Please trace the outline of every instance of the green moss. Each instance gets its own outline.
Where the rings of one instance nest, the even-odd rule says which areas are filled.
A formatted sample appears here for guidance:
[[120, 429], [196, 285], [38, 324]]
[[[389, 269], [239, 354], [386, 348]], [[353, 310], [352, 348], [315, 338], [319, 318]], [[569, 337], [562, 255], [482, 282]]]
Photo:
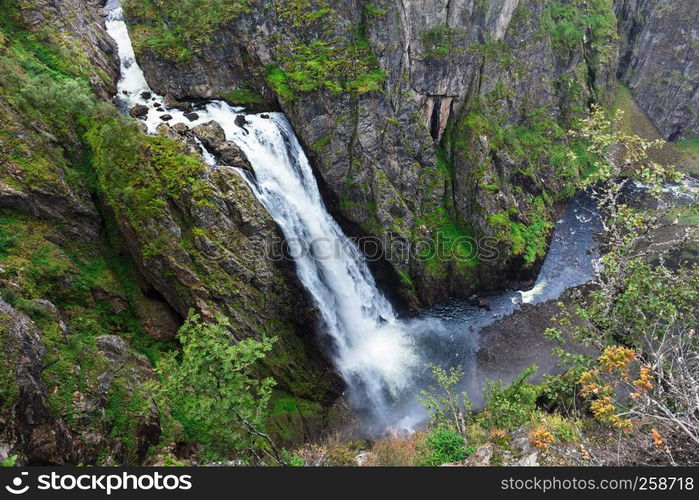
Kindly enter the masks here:
[[699, 138], [691, 138], [693, 139], [688, 139], [677, 141], [676, 146], [681, 151], [690, 152], [695, 154], [699, 154]]
[[146, 392], [144, 387], [135, 387], [127, 384], [121, 379], [117, 379], [110, 385], [105, 406], [105, 424], [109, 429], [109, 437], [120, 444], [122, 448], [121, 452], [125, 454], [127, 458], [122, 461], [122, 465], [129, 465], [129, 458], [134, 458], [139, 447], [138, 436], [140, 431], [139, 427], [144, 420], [152, 410], [152, 404], [149, 396]]
[[325, 0], [275, 0], [274, 3], [275, 10], [278, 16], [295, 28], [300, 29], [307, 29], [316, 22], [332, 15], [334, 11], [330, 8], [330, 4]]
[[283, 101], [291, 102], [300, 94], [323, 90], [336, 94], [346, 92], [357, 95], [381, 90], [386, 77], [381, 69], [370, 45], [365, 37], [365, 27], [363, 23], [340, 35], [336, 31], [338, 27], [337, 15], [325, 1], [298, 0], [275, 2], [275, 8], [279, 16], [296, 29], [291, 33], [292, 41], [277, 42], [275, 38], [270, 39], [273, 44], [279, 44], [274, 48], [276, 63], [266, 69], [267, 81]]
[[327, 148], [330, 143], [332, 140], [332, 135], [328, 134], [328, 135], [322, 137], [317, 140], [313, 143], [312, 148], [315, 150], [319, 150]]
[[[165, 216], [168, 198], [179, 200], [186, 196], [200, 203], [205, 203], [209, 190], [208, 185], [200, 175], [206, 167], [201, 158], [190, 155], [184, 145], [161, 136], [153, 137], [145, 136], [131, 123], [117, 116], [104, 116], [94, 122], [86, 136], [93, 155], [92, 162], [101, 190], [107, 198], [111, 207], [121, 215], [138, 231], [143, 231], [151, 223]], [[159, 254], [163, 246], [171, 243], [163, 233], [164, 239], [154, 239], [145, 254]]]
[[556, 0], [549, 5], [546, 11], [543, 24], [544, 29], [550, 36], [555, 48], [568, 51], [573, 50], [580, 50], [586, 39], [602, 62], [610, 60], [613, 55], [614, 46], [611, 42], [618, 40], [617, 23], [612, 0], [572, 0], [568, 1]]
[[243, 88], [241, 89], [234, 89], [224, 93], [222, 97], [228, 102], [234, 105], [246, 106], [253, 107], [262, 105], [265, 101], [261, 95], [255, 91], [247, 88]]
[[451, 27], [445, 24], [441, 24], [434, 27], [422, 31], [420, 35], [420, 39], [424, 49], [423, 56], [430, 58], [437, 58], [444, 57], [448, 55], [453, 55], [457, 48], [456, 44], [463, 39], [465, 34], [462, 29]]
[[19, 390], [15, 366], [17, 353], [9, 338], [9, 334], [6, 329], [8, 318], [5, 318], [0, 315], [0, 418], [7, 411], [11, 411], [19, 394]]
[[408, 272], [400, 269], [396, 269], [397, 272], [400, 278], [402, 283], [406, 286], [410, 288], [414, 288], [415, 284], [414, 281]]
[[285, 53], [279, 55], [281, 67], [273, 66], [266, 71], [268, 81], [277, 94], [283, 99], [289, 101], [293, 100], [298, 93], [306, 93], [324, 89], [336, 94], [343, 92], [359, 94], [380, 90], [385, 78], [383, 71], [377, 68], [377, 62], [367, 42], [358, 38], [354, 43], [346, 45], [336, 41], [324, 42], [316, 39], [307, 44], [302, 42]]
[[251, 11], [249, 0], [181, 0], [174, 2], [163, 0], [124, 0], [123, 5], [129, 19], [136, 20], [132, 30], [132, 40], [137, 53], [147, 50], [153, 50], [166, 60], [178, 63], [186, 62], [193, 53], [197, 53], [204, 47], [210, 44], [216, 31], [226, 24]]
[[528, 204], [532, 212], [530, 216], [530, 222], [523, 222], [516, 211], [509, 213], [503, 212], [492, 215], [488, 218], [489, 223], [496, 229], [501, 240], [509, 243], [512, 255], [522, 256], [526, 263], [532, 263], [546, 255], [550, 233], [554, 225], [545, 212], [547, 204], [542, 197], [538, 197]]
[[369, 16], [377, 17], [382, 18], [380, 17], [385, 17], [387, 13], [386, 9], [380, 7], [373, 3], [367, 3], [363, 6], [365, 10]]

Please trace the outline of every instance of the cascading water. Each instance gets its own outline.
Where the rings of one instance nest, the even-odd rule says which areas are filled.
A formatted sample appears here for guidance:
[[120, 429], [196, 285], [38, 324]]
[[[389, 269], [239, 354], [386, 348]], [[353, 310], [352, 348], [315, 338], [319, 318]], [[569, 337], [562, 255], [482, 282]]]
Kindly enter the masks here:
[[[379, 290], [360, 251], [344, 234], [325, 208], [309, 163], [285, 116], [279, 113], [245, 115], [245, 129], [235, 124], [236, 117], [244, 111], [216, 101], [196, 105], [197, 118], [191, 122], [179, 109], [165, 109], [162, 98], [152, 92], [135, 58], [119, 0], [108, 0], [106, 29], [117, 43], [122, 70], [115, 102], [125, 112], [138, 104], [148, 107], [144, 120], [150, 133], [154, 133], [167, 113], [171, 123], [183, 123], [191, 127], [214, 120], [222, 127], [228, 140], [236, 143], [246, 155], [254, 170], [254, 179], [241, 173], [285, 235], [301, 281], [312, 297], [321, 315], [323, 329], [334, 341], [334, 362], [347, 383], [350, 402], [362, 415], [366, 426], [378, 431], [389, 428], [413, 429], [426, 415], [416, 401], [415, 395], [429, 383], [429, 364], [465, 367], [468, 374], [477, 343], [479, 329], [501, 317], [511, 313], [523, 303], [554, 299], [568, 287], [584, 283], [592, 277], [592, 225], [572, 206], [557, 228], [551, 250], [534, 289], [529, 292], [506, 292], [491, 298], [491, 312], [459, 302], [429, 311], [419, 320], [397, 320], [394, 309]], [[202, 147], [205, 160], [214, 168], [231, 168], [217, 165], [215, 158]]]
[[[410, 375], [417, 359], [411, 347], [410, 325], [397, 320], [393, 308], [377, 287], [367, 265], [358, 249], [344, 234], [325, 208], [309, 163], [288, 122], [283, 114], [246, 115], [247, 124], [242, 128], [234, 123], [241, 110], [220, 102], [210, 102], [196, 112], [200, 116], [194, 121], [188, 121], [179, 110], [167, 110], [173, 121], [186, 123], [191, 127], [214, 120], [224, 129], [227, 139], [238, 144], [249, 160], [255, 173], [255, 179], [250, 184], [257, 196], [284, 233], [300, 279], [311, 295], [321, 315], [324, 330], [333, 338], [335, 363], [351, 389], [350, 397], [357, 403], [378, 415], [386, 414], [391, 399], [395, 399], [410, 383]], [[121, 68], [117, 100], [125, 110], [139, 103], [150, 107], [145, 121], [152, 133], [162, 121], [154, 103], [163, 101], [151, 91], [136, 60], [118, 1], [114, 0], [108, 4], [107, 30], [118, 44]]]

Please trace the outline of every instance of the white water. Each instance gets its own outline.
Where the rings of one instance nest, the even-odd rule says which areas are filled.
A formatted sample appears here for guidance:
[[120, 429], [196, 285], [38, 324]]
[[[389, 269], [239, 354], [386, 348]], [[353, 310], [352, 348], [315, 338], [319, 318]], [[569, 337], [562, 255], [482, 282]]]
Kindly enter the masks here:
[[[459, 303], [429, 311], [421, 320], [398, 320], [390, 304], [378, 289], [363, 257], [326, 210], [308, 161], [285, 116], [279, 113], [246, 115], [246, 131], [234, 124], [236, 116], [245, 112], [216, 100], [196, 107], [198, 118], [190, 122], [179, 109], [165, 109], [162, 97], [152, 92], [136, 60], [118, 0], [108, 0], [107, 30], [117, 43], [121, 62], [121, 75], [116, 102], [125, 112], [137, 104], [147, 105], [148, 113], [144, 120], [150, 133], [155, 132], [164, 114], [170, 115], [169, 124], [184, 123], [190, 128], [214, 120], [224, 129], [227, 139], [236, 143], [246, 155], [255, 173], [254, 180], [240, 172], [284, 233], [295, 261], [299, 277], [311, 295], [321, 315], [323, 331], [333, 338], [335, 364], [347, 383], [350, 402], [362, 413], [366, 424], [379, 431], [386, 428], [412, 429], [426, 417], [414, 398], [419, 390], [431, 384], [428, 367], [431, 363], [464, 367], [469, 374], [480, 328], [514, 311], [523, 303], [534, 303], [558, 297], [566, 288], [586, 282], [592, 277], [591, 226], [577, 216], [574, 206], [557, 228], [552, 247], [535, 287], [527, 292], [505, 292], [492, 298], [492, 312]], [[216, 164], [216, 159], [202, 147], [205, 160], [213, 168], [231, 168]], [[152, 94], [147, 100], [141, 96], [144, 92]]]
[[[367, 265], [358, 249], [344, 234], [325, 208], [309, 163], [285, 116], [279, 113], [246, 116], [248, 123], [245, 130], [235, 124], [235, 118], [243, 111], [221, 102], [210, 102], [197, 111], [199, 118], [190, 122], [178, 109], [156, 110], [156, 103], [162, 104], [162, 98], [152, 93], [136, 60], [118, 2], [114, 0], [108, 4], [107, 29], [118, 45], [121, 62], [121, 78], [118, 84], [117, 101], [124, 111], [137, 104], [147, 105], [150, 110], [145, 121], [151, 133], [163, 122], [160, 117], [166, 113], [173, 116], [169, 123], [184, 123], [191, 127], [214, 120], [224, 129], [227, 140], [234, 141], [246, 155], [255, 172], [255, 179], [250, 184], [259, 199], [283, 231], [295, 261], [299, 277], [311, 295], [321, 315], [323, 329], [334, 339], [334, 362], [353, 391], [349, 395], [377, 415], [385, 413], [390, 401], [411, 384], [410, 374], [417, 360], [408, 332], [412, 325], [397, 320], [393, 308], [377, 287]], [[208, 163], [215, 163], [213, 157], [204, 151]], [[140, 96], [144, 91], [153, 95], [147, 100]]]

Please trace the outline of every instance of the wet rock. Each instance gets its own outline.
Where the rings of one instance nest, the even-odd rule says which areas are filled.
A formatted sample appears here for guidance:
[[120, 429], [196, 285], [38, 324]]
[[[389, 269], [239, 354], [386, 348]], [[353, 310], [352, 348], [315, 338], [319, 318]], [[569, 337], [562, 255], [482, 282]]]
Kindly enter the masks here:
[[206, 123], [197, 126], [192, 130], [195, 134], [207, 147], [216, 148], [223, 142], [226, 140], [225, 133], [221, 126], [215, 121], [210, 121]]
[[265, 119], [270, 119], [270, 115], [265, 113], [261, 114], [260, 113], [260, 118]]
[[249, 123], [247, 120], [245, 115], [237, 115], [234, 122], [236, 126], [243, 128]]
[[147, 106], [141, 104], [137, 104], [130, 109], [129, 113], [131, 117], [136, 118], [144, 118], [148, 115], [149, 109]]
[[171, 94], [166, 94], [163, 100], [164, 106], [169, 109], [178, 109], [184, 111], [191, 111], [192, 107], [191, 103], [178, 101], [178, 100], [174, 98]]
[[149, 92], [142, 92], [140, 95], [142, 99], [146, 100], [150, 100], [152, 98], [152, 94]]
[[172, 126], [173, 130], [179, 134], [181, 134], [185, 133], [188, 129], [187, 125], [181, 122], [179, 122]]
[[162, 121], [169, 121], [173, 119], [172, 115], [168, 114], [164, 114], [159, 117]]
[[187, 112], [189, 113], [184, 113], [184, 117], [191, 122], [195, 121], [199, 119], [199, 114], [195, 112]]
[[230, 166], [236, 166], [247, 170], [252, 171], [251, 165], [237, 144], [226, 140], [225, 133], [219, 124], [213, 120], [205, 124], [199, 125], [193, 129], [193, 133], [199, 138], [207, 149], [213, 154], [224, 164]]
[[159, 135], [163, 135], [171, 139], [174, 139], [178, 137], [178, 134], [166, 123], [160, 123], [156, 128], [156, 130]]

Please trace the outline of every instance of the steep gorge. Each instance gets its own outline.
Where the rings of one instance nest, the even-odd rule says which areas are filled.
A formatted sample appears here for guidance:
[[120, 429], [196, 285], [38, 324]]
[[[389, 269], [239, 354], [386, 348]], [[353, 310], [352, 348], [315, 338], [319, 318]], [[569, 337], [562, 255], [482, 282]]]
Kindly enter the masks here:
[[[618, 74], [665, 137], [689, 140], [697, 135], [697, 110], [677, 107], [696, 100], [696, 2], [537, 0], [364, 1], [234, 1], [230, 11], [183, 12], [188, 2], [124, 1], [139, 61], [151, 86], [171, 102], [217, 98], [255, 110], [284, 110], [311, 161], [327, 204], [349, 234], [379, 240], [384, 257], [374, 270], [382, 287], [394, 290], [411, 309], [486, 289], [501, 289], [533, 279], [546, 253], [554, 221], [588, 165], [580, 147], [565, 132], [592, 102], [609, 104]], [[10, 389], [0, 394], [0, 457], [18, 449], [30, 463], [141, 463], [149, 446], [158, 442], [157, 408], [132, 408], [133, 427], [113, 415], [122, 402], [147, 399], [138, 388], [151, 376], [153, 351], [177, 348], [171, 338], [190, 308], [211, 319], [220, 314], [232, 319], [231, 337], [238, 339], [270, 333], [281, 338], [262, 371], [276, 378], [285, 409], [274, 416], [275, 430], [290, 442], [314, 435], [329, 422], [328, 410], [344, 388], [314, 335], [315, 313], [291, 266], [269, 261], [268, 254], [280, 254], [281, 233], [242, 178], [228, 171], [208, 169], [192, 135], [166, 126], [152, 139], [118, 120], [111, 102], [119, 72], [115, 44], [105, 32], [98, 2], [2, 2], [0, 132], [2, 230], [1, 309], [3, 360], [0, 376]], [[492, 238], [499, 258], [474, 258], [464, 240]], [[71, 105], [98, 108], [94, 115], [57, 112], [49, 104], [70, 99]], [[42, 79], [55, 83], [46, 94], [30, 94]], [[211, 140], [231, 152], [215, 129], [207, 131]], [[248, 167], [238, 151], [232, 150], [233, 166]], [[12, 93], [22, 86], [30, 89], [20, 101]]]

